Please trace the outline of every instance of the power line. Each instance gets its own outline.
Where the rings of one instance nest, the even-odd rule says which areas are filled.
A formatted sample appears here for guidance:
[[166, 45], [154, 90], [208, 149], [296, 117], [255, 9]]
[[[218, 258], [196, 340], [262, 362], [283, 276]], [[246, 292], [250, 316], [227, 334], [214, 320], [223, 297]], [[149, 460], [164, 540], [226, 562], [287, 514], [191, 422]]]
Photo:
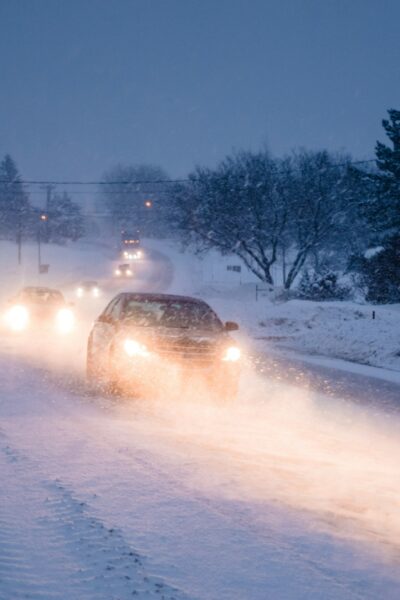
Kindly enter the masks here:
[[[132, 186], [149, 185], [157, 185], [187, 183], [191, 182], [192, 180], [188, 178], [183, 179], [153, 180], [123, 181], [105, 181], [101, 180], [97, 181], [59, 180], [25, 180], [21, 179], [17, 181], [12, 182], [5, 180], [0, 180], [0, 183], [7, 183], [11, 185], [76, 185], [85, 185], [90, 186], [94, 185], [98, 186], [117, 185], [128, 185]], [[376, 159], [365, 159], [367, 160], [362, 160], [340, 163], [335, 163], [323, 167], [324, 170], [343, 166], [349, 166], [376, 162]], [[150, 193], [148, 190], [129, 190], [132, 191], [140, 191]], [[282, 174], [287, 170], [281, 170]], [[160, 190], [155, 190], [155, 192]]]
[[23, 180], [22, 179], [12, 182], [5, 180], [0, 180], [0, 183], [6, 183], [18, 185], [18, 184], [27, 185], [138, 185], [173, 184], [189, 182], [189, 179], [161, 180], [124, 181], [76, 181], [72, 180], [68, 181], [56, 180]]

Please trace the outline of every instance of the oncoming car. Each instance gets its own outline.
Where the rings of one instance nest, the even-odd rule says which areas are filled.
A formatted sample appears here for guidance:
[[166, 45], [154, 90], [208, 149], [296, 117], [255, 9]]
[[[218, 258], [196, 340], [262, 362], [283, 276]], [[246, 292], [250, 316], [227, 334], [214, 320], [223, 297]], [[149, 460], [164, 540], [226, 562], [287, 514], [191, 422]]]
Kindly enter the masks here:
[[100, 296], [100, 289], [96, 281], [82, 281], [79, 285], [76, 290], [76, 294], [78, 298], [88, 297], [97, 298]]
[[136, 261], [142, 259], [144, 255], [143, 250], [139, 248], [140, 249], [135, 249], [128, 250], [126, 249], [121, 252], [122, 259], [130, 260], [134, 260]]
[[133, 271], [130, 264], [121, 264], [115, 269], [114, 274], [117, 277], [122, 277], [129, 278], [133, 276]]
[[15, 333], [20, 333], [37, 329], [41, 331], [45, 329], [63, 334], [67, 334], [71, 332], [74, 326], [75, 318], [73, 312], [60, 291], [45, 287], [25, 287], [13, 298], [9, 301], [8, 306], [3, 316], [3, 323], [8, 331]]
[[178, 375], [178, 383], [195, 381], [199, 379], [221, 398], [226, 399], [235, 397], [239, 380], [240, 348], [228, 333], [238, 329], [237, 324], [232, 322], [222, 323], [218, 316], [204, 301], [188, 297], [163, 294], [121, 293], [112, 300], [95, 323], [89, 337], [87, 352], [87, 374], [89, 379], [109, 384], [113, 388], [122, 391], [126, 389], [139, 394], [160, 391], [172, 375]]

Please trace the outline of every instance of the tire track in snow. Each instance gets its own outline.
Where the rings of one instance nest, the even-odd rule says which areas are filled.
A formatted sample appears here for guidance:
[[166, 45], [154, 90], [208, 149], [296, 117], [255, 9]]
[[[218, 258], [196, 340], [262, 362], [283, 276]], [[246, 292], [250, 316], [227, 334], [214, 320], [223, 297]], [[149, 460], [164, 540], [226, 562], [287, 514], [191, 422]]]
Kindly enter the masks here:
[[0, 456], [1, 471], [7, 483], [3, 488], [0, 506], [0, 600], [20, 600], [28, 598], [32, 600], [46, 600], [72, 598], [83, 600], [124, 600], [131, 597], [165, 600], [184, 600], [186, 596], [149, 573], [143, 557], [126, 543], [120, 531], [108, 527], [91, 514], [88, 504], [79, 500], [69, 488], [60, 481], [43, 480], [39, 471], [28, 457], [10, 446], [4, 432], [0, 432], [1, 451]]

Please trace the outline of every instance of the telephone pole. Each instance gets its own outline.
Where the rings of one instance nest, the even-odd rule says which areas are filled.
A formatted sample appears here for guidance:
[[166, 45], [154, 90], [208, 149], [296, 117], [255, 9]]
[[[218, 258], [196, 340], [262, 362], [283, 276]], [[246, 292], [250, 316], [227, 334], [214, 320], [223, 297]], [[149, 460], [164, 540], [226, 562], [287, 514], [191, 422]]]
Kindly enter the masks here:
[[51, 184], [47, 184], [42, 187], [42, 188], [46, 193], [46, 205], [45, 212], [47, 216], [47, 218], [45, 222], [45, 233], [44, 240], [47, 244], [49, 242], [50, 238], [49, 220], [49, 216], [51, 213], [51, 209], [52, 193], [55, 188], [55, 186]]

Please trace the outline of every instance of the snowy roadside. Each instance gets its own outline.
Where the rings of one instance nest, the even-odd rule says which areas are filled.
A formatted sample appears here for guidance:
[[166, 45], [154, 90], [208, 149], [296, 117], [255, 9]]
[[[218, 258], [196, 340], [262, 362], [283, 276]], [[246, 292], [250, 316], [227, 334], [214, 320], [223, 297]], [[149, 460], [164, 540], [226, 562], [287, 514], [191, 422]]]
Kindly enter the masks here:
[[400, 313], [394, 308], [365, 306], [349, 302], [318, 302], [293, 300], [283, 304], [265, 306], [265, 317], [257, 323], [256, 339], [270, 341], [279, 347], [309, 354], [332, 358], [400, 372]]

